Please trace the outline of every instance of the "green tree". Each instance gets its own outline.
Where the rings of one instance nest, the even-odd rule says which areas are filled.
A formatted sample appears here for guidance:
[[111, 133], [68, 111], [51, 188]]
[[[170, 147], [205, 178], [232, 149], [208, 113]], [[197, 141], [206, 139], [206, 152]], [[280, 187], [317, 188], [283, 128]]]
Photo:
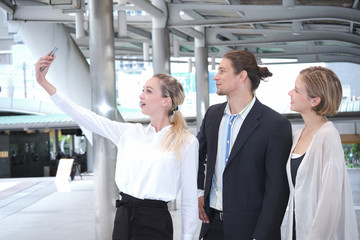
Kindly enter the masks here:
[[354, 167], [359, 167], [360, 151], [360, 144], [358, 143], [354, 143], [352, 144], [351, 145], [352, 161], [352, 163]]

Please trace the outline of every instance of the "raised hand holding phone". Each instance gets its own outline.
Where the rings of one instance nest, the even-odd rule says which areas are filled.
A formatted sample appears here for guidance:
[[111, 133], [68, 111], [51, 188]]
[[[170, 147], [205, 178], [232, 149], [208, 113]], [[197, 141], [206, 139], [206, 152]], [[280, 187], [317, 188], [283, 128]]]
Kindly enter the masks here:
[[[58, 49], [58, 47], [54, 47], [54, 49], [50, 52], [49, 56], [51, 56], [55, 54]], [[45, 70], [46, 67], [41, 67], [40, 70], [41, 72]]]
[[39, 85], [45, 89], [49, 94], [50, 95], [52, 95], [56, 93], [56, 87], [51, 84], [46, 78], [45, 76], [47, 72], [47, 69], [50, 65], [55, 59], [55, 54], [58, 48], [59, 47], [55, 47], [48, 55], [42, 57], [37, 61], [35, 65], [36, 73], [36, 79]]

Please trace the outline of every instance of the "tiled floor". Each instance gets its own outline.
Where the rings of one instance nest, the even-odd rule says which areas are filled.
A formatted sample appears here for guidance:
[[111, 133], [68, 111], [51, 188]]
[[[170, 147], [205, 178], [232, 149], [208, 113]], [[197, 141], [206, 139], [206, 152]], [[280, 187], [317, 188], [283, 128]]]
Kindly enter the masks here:
[[[70, 182], [70, 192], [58, 192], [53, 178], [49, 177], [39, 178], [26, 178], [0, 179], [0, 240], [17, 240], [21, 239], [32, 240], [95, 240], [95, 214], [93, 202], [93, 176], [83, 176], [83, 180], [76, 176], [74, 181]], [[348, 171], [352, 188], [359, 231], [360, 229], [360, 169]], [[171, 212], [173, 218], [174, 228], [174, 240], [179, 240], [181, 231], [181, 213], [178, 205], [177, 210]], [[200, 225], [200, 220], [199, 222], [196, 235], [198, 236]]]

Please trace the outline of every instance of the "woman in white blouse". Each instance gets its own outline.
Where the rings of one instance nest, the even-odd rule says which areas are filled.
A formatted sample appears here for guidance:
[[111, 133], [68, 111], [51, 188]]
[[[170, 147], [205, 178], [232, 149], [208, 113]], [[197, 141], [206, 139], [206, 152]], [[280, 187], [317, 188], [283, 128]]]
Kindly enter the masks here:
[[291, 99], [291, 110], [299, 112], [304, 120], [304, 126], [295, 133], [293, 140], [293, 145], [287, 165], [287, 172], [290, 190], [290, 204], [287, 225], [286, 239], [309, 240], [358, 240], [357, 226], [351, 190], [345, 165], [343, 148], [339, 134], [332, 122], [328, 121], [326, 116], [334, 115], [338, 109], [342, 99], [342, 89], [340, 81], [332, 70], [322, 67], [311, 67], [301, 71], [295, 82], [295, 88], [289, 92]]
[[[173, 239], [173, 229], [171, 216], [167, 208], [167, 202], [174, 200], [181, 187], [182, 239], [192, 239], [196, 229], [198, 220], [197, 199], [198, 140], [187, 129], [186, 123], [181, 113], [178, 109], [178, 105], [182, 104], [185, 98], [183, 87], [176, 79], [166, 74], [156, 74], [147, 81], [140, 96], [140, 105], [142, 113], [149, 116], [151, 121], [147, 128], [139, 124], [124, 123], [113, 121], [98, 115], [76, 104], [59, 93], [53, 85], [46, 80], [45, 75], [56, 56], [43, 56], [35, 65], [37, 82], [51, 95], [51, 99], [67, 114], [81, 126], [112, 141], [118, 148], [115, 180], [120, 192], [121, 198], [116, 202], [117, 210], [114, 224], [113, 239], [143, 239], [166, 240]], [[45, 67], [44, 72], [39, 69]]]

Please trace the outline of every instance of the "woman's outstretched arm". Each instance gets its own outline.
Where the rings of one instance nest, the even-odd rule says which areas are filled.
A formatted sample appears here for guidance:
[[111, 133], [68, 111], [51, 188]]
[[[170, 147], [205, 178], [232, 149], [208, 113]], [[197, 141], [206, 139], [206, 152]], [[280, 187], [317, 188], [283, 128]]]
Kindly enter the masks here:
[[[64, 95], [57, 91], [56, 87], [49, 82], [45, 77], [49, 68], [54, 60], [55, 60], [55, 56], [46, 55], [46, 56], [40, 58], [35, 65], [36, 75], [36, 79], [39, 85], [45, 89], [51, 97], [52, 101], [65, 113], [72, 118], [75, 122], [81, 126], [86, 129], [102, 136], [109, 139], [116, 144], [117, 144], [122, 135], [133, 125], [128, 123], [126, 124], [114, 121], [99, 115], [77, 104], [68, 98]], [[42, 71], [39, 69], [43, 67], [45, 69]]]
[[[36, 79], [39, 85], [44, 88], [47, 93], [51, 96], [55, 94], [56, 92], [56, 87], [49, 82], [48, 81], [45, 77], [53, 61], [55, 60], [56, 56], [54, 55], [51, 56], [47, 55], [42, 57], [36, 62], [35, 67], [36, 75]], [[39, 69], [42, 67], [46, 68], [42, 71]]]

